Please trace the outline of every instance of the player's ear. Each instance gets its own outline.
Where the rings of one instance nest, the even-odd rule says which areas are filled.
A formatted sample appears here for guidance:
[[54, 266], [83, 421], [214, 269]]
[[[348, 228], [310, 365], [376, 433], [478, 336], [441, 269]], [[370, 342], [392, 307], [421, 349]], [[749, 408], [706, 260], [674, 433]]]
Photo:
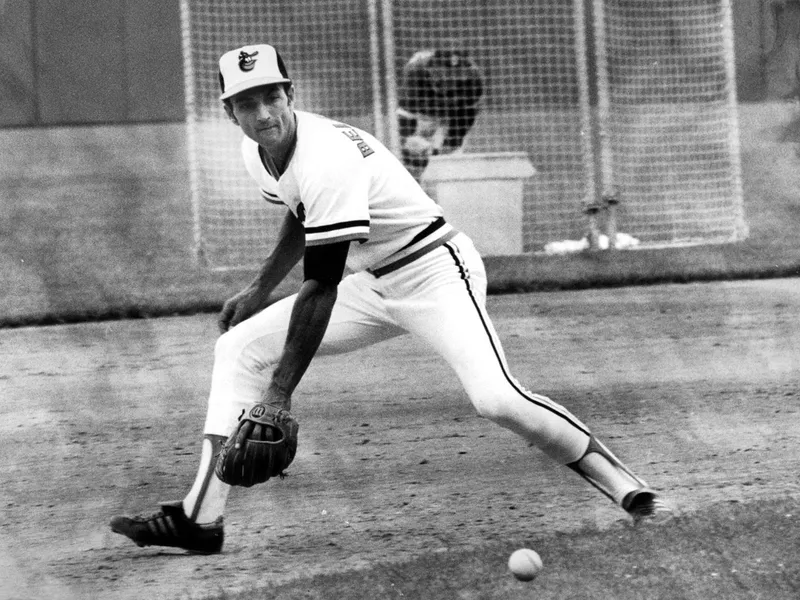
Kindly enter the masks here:
[[231, 104], [229, 102], [225, 102], [224, 104], [224, 108], [226, 113], [228, 117], [234, 124], [238, 125], [238, 121], [235, 116], [233, 112]]
[[286, 89], [286, 93], [288, 100], [288, 102], [290, 106], [294, 104], [295, 94], [295, 89], [292, 83]]

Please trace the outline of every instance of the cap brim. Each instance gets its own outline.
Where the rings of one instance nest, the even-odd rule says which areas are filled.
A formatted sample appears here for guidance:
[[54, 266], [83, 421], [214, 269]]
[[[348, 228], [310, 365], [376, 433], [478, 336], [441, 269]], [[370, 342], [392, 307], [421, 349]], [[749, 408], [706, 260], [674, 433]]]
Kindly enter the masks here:
[[264, 77], [257, 77], [240, 83], [229, 88], [220, 96], [220, 100], [224, 100], [230, 98], [235, 95], [247, 90], [258, 87], [282, 83], [291, 83], [291, 80], [286, 78]]

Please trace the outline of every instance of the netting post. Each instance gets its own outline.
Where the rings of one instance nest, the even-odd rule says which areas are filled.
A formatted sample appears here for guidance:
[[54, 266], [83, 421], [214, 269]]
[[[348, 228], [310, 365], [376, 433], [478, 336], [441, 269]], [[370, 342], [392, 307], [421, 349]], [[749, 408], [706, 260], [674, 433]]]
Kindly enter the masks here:
[[585, 216], [587, 229], [586, 235], [590, 251], [599, 249], [600, 226], [599, 221], [601, 205], [598, 199], [597, 185], [596, 146], [596, 124], [592, 112], [590, 87], [592, 82], [587, 65], [588, 57], [587, 42], [588, 32], [587, 25], [586, 0], [573, 0], [573, 7], [575, 31], [575, 54], [581, 124], [581, 148], [583, 165], [589, 172], [588, 180], [592, 183], [586, 189], [583, 201], [583, 212]]
[[740, 136], [738, 118], [738, 106], [736, 88], [735, 57], [735, 49], [733, 35], [733, 21], [731, 0], [722, 0], [723, 41], [727, 74], [728, 88], [728, 105], [730, 113], [730, 125], [729, 130], [731, 154], [731, 168], [734, 181], [733, 187], [737, 194], [734, 206], [734, 230], [731, 241], [738, 241], [746, 239], [749, 235], [748, 226], [745, 218], [741, 166]]
[[201, 221], [201, 198], [199, 165], [196, 135], [197, 121], [195, 75], [191, 30], [191, 17], [190, 0], [180, 0], [180, 6], [184, 76], [185, 102], [186, 115], [185, 119], [189, 177], [189, 195], [192, 209], [193, 227], [194, 256], [197, 264], [202, 267], [207, 266], [207, 260], [204, 252]]
[[381, 0], [382, 14], [384, 59], [385, 65], [385, 85], [387, 101], [388, 125], [388, 142], [387, 147], [397, 156], [401, 156], [401, 148], [399, 132], [397, 123], [398, 97], [395, 69], [396, 61], [396, 54], [394, 33], [393, 10], [392, 0]]
[[370, 49], [370, 63], [373, 104], [374, 134], [383, 144], [388, 144], [386, 133], [381, 81], [381, 51], [379, 21], [377, 0], [368, 0], [369, 39]]
[[596, 129], [597, 133], [597, 150], [599, 165], [598, 171], [600, 191], [600, 209], [605, 211], [605, 232], [608, 238], [608, 248], [612, 249], [616, 247], [617, 219], [617, 207], [619, 200], [615, 187], [613, 168], [613, 150], [610, 133], [610, 123], [611, 117], [609, 71], [607, 60], [607, 51], [605, 25], [604, 0], [593, 0], [593, 11], [594, 51], [596, 63], [597, 115]]

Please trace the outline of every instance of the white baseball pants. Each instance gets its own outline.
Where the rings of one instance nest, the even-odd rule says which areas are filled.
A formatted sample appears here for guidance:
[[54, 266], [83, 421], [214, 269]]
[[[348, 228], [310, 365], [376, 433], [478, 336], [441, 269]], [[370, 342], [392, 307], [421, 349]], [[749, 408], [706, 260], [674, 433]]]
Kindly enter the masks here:
[[[328, 355], [349, 352], [408, 332], [425, 340], [452, 367], [479, 414], [517, 433], [558, 462], [565, 464], [580, 460], [587, 448], [590, 436], [588, 428], [563, 407], [546, 397], [526, 391], [510, 373], [501, 345], [485, 309], [486, 275], [482, 260], [468, 237], [460, 232], [456, 237], [402, 268], [377, 278], [366, 272], [349, 275], [339, 285], [338, 296], [329, 325], [317, 354]], [[241, 412], [258, 402], [283, 349], [291, 311], [295, 296], [291, 296], [272, 305], [223, 334], [217, 341], [208, 410], [204, 433], [226, 436], [232, 431]]]

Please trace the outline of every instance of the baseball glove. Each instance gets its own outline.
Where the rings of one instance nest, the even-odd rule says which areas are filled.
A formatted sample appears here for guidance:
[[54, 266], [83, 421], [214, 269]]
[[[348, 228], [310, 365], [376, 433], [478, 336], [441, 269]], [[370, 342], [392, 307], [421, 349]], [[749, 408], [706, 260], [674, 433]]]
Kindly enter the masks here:
[[284, 471], [293, 461], [297, 449], [298, 423], [288, 411], [265, 404], [257, 404], [252, 407], [247, 415], [243, 412], [235, 429], [222, 446], [215, 467], [215, 473], [220, 480], [230, 485], [248, 487], [264, 482], [275, 476], [284, 476]]

